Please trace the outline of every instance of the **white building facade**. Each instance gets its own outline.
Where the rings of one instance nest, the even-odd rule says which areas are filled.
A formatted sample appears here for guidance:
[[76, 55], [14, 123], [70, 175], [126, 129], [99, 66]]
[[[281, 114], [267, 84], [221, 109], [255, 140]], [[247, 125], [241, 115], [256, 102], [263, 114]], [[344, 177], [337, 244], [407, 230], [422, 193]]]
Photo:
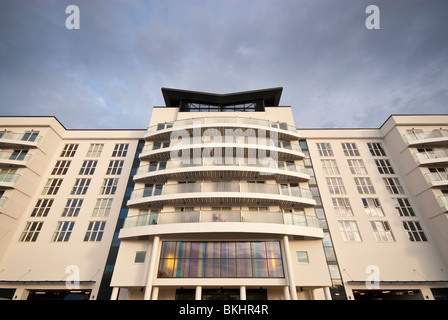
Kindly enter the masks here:
[[166, 106], [153, 108], [148, 130], [66, 130], [55, 118], [0, 117], [1, 176], [0, 189], [0, 293], [10, 299], [90, 299], [137, 300], [214, 299], [269, 300], [446, 299], [448, 295], [448, 249], [446, 236], [448, 228], [448, 115], [392, 116], [378, 129], [297, 129], [291, 107], [279, 106], [282, 88], [243, 92], [224, 95], [162, 88]]

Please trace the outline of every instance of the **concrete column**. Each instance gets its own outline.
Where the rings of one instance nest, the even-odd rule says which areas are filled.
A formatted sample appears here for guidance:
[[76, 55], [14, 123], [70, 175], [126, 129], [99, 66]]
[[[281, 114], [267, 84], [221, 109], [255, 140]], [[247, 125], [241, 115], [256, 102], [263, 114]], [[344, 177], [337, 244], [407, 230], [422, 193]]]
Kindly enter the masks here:
[[241, 286], [240, 289], [240, 300], [246, 300], [246, 288], [245, 286]]
[[117, 300], [119, 292], [119, 287], [113, 287], [113, 288], [110, 300]]
[[284, 298], [286, 300], [291, 300], [290, 294], [289, 292], [289, 288], [288, 286], [284, 286], [283, 288]]
[[144, 300], [150, 300], [152, 288], [153, 278], [154, 272], [157, 265], [157, 253], [160, 240], [160, 236], [154, 236], [150, 259], [148, 267], [146, 289], [144, 295]]
[[327, 300], [332, 300], [331, 291], [330, 293], [330, 288], [328, 287], [324, 287], [324, 292], [326, 301]]
[[158, 300], [159, 287], [153, 287], [152, 290], [151, 300]]
[[289, 239], [287, 235], [283, 236], [283, 241], [285, 252], [285, 257], [287, 269], [288, 274], [289, 286], [291, 297], [292, 300], [296, 300], [298, 299], [295, 284], [292, 259], [291, 257], [289, 243]]
[[195, 300], [201, 300], [202, 298], [202, 288], [201, 286], [197, 286], [196, 288], [195, 295]]

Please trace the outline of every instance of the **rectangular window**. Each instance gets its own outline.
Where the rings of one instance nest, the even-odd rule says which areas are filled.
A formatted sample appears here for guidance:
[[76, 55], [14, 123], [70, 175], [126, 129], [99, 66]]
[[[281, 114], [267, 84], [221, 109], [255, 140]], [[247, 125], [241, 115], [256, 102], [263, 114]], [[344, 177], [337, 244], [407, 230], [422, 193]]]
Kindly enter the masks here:
[[80, 210], [83, 202], [83, 199], [68, 199], [62, 214], [63, 217], [74, 217], [78, 216]]
[[38, 138], [39, 132], [35, 132], [33, 131], [31, 132], [25, 132], [23, 136], [22, 137], [21, 141], [34, 142]]
[[337, 216], [353, 216], [353, 215], [349, 200], [348, 198], [334, 198], [332, 199], [336, 217]]
[[52, 175], [65, 175], [71, 163], [71, 161], [63, 160], [61, 161], [57, 161], [55, 166], [51, 174]]
[[377, 242], [394, 242], [395, 240], [391, 230], [388, 222], [386, 221], [370, 221]]
[[56, 195], [62, 183], [63, 179], [48, 179], [46, 184], [42, 192], [42, 195]]
[[343, 143], [341, 144], [344, 152], [345, 156], [358, 156], [360, 155], [356, 145], [355, 143]]
[[376, 165], [380, 174], [394, 174], [394, 171], [388, 159], [376, 159], [375, 162]]
[[331, 175], [338, 175], [339, 173], [339, 171], [337, 165], [336, 160], [332, 159], [322, 159], [321, 161], [324, 173], [324, 174]]
[[84, 238], [84, 241], [91, 242], [97, 242], [101, 241], [103, 234], [106, 222], [104, 221], [90, 221], [89, 224], [87, 231]]
[[326, 178], [327, 180], [327, 184], [329, 188], [330, 194], [345, 194], [346, 192], [341, 178]]
[[31, 214], [31, 217], [46, 217], [48, 214], [49, 210], [50, 210], [54, 200], [52, 199], [39, 199], [36, 204]]
[[112, 157], [126, 157], [129, 145], [130, 144], [116, 144], [114, 150], [112, 154]]
[[361, 194], [374, 194], [375, 192], [375, 190], [373, 186], [370, 178], [362, 177], [364, 178], [354, 178], [358, 191]]
[[296, 254], [298, 263], [303, 264], [307, 264], [309, 263], [308, 254], [306, 251], [297, 251]]
[[89, 157], [100, 157], [101, 155], [104, 144], [91, 144], [88, 151], [86, 156]]
[[369, 150], [372, 156], [386, 156], [385, 152], [381, 144], [382, 143], [375, 142], [371, 142], [373, 143], [367, 143]]
[[320, 157], [321, 156], [334, 156], [330, 143], [319, 143], [315, 144], [317, 145]]
[[153, 143], [153, 149], [151, 150], [157, 150], [162, 148], [166, 148], [170, 146], [170, 140], [165, 140], [167, 141], [157, 141]]
[[71, 194], [72, 195], [85, 195], [90, 184], [91, 179], [86, 179], [82, 178], [84, 179], [76, 179], [75, 184], [72, 189]]
[[20, 237], [19, 241], [22, 242], [34, 242], [36, 241], [39, 234], [43, 225], [43, 222], [27, 222], [25, 228]]
[[362, 198], [363, 206], [364, 204], [365, 211], [368, 216], [384, 216], [384, 213], [378, 198]]
[[410, 204], [408, 199], [406, 198], [399, 198], [395, 199], [396, 202], [395, 207], [401, 216], [415, 216], [415, 214], [413, 209]]
[[78, 144], [66, 144], [64, 147], [63, 151], [61, 152], [60, 157], [74, 157], [75, 154], [78, 148]]
[[165, 170], [167, 165], [167, 162], [165, 161], [161, 161], [159, 162], [155, 161], [151, 161], [149, 167], [149, 172], [151, 172], [159, 170]]
[[157, 126], [157, 131], [171, 128], [173, 127], [173, 123], [159, 123]]
[[79, 175], [93, 175], [95, 171], [98, 161], [96, 160], [87, 160], [85, 161], [84, 161], [81, 168], [79, 172]]
[[97, 200], [92, 216], [95, 217], [108, 217], [110, 212], [113, 200], [114, 199], [106, 198], [102, 199], [97, 199]]
[[363, 160], [359, 159], [348, 159], [348, 164], [350, 168], [352, 174], [367, 174], [367, 171], [364, 165]]
[[67, 242], [69, 239], [73, 229], [74, 225], [75, 222], [71, 221], [64, 221], [62, 222], [58, 222], [57, 228], [56, 229], [53, 235], [52, 240], [54, 242]]
[[16, 150], [12, 151], [8, 159], [11, 160], [16, 160], [21, 161], [25, 160], [26, 157], [28, 153], [28, 150], [27, 150], [19, 149], [21, 150]]
[[170, 242], [162, 242], [162, 247], [158, 273], [158, 278], [232, 278], [284, 278], [283, 266], [281, 254], [280, 243], [275, 241], [231, 242]]
[[120, 175], [122, 171], [122, 169], [124, 162], [123, 160], [112, 160], [109, 162], [109, 166], [107, 170], [107, 175]]
[[339, 226], [339, 230], [340, 230], [343, 241], [348, 242], [361, 242], [361, 239], [359, 231], [357, 225], [355, 221], [340, 221], [338, 222]]
[[163, 190], [163, 184], [145, 184], [145, 188], [143, 190], [143, 197], [147, 197], [161, 195]]
[[428, 241], [419, 222], [417, 221], [403, 221], [403, 225], [405, 230], [407, 233], [410, 240], [410, 241], [415, 242]]
[[146, 255], [146, 251], [137, 251], [134, 259], [134, 263], [144, 263], [145, 261]]
[[100, 194], [111, 194], [111, 195], [115, 194], [117, 188], [118, 180], [120, 179], [116, 178], [106, 178], [105, 180], [104, 178], [103, 184], [101, 188]]
[[398, 178], [383, 178], [384, 184], [385, 182], [386, 187], [390, 194], [404, 194], [404, 191], [402, 187], [399, 182]]

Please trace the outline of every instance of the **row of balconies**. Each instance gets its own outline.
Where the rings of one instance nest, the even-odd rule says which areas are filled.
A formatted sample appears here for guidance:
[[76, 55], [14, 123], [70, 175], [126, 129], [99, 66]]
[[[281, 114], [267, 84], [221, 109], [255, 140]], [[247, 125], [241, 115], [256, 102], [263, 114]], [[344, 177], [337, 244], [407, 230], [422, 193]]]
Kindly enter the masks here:
[[403, 136], [404, 140], [408, 143], [408, 145], [413, 147], [420, 146], [424, 146], [424, 145], [437, 147], [438, 146], [448, 146], [448, 130], [444, 129], [438, 129], [433, 131], [425, 132], [416, 132], [409, 134]]

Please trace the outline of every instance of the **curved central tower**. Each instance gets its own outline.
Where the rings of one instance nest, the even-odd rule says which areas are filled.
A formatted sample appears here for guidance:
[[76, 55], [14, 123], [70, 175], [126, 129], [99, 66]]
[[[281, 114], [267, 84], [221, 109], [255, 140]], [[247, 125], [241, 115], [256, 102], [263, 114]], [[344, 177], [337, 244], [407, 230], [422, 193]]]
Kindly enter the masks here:
[[139, 156], [140, 166], [134, 176], [135, 185], [128, 202], [129, 212], [120, 234], [121, 244], [111, 284], [114, 288], [114, 298], [143, 299], [296, 299], [301, 295], [329, 297], [330, 277], [326, 265], [322, 242], [324, 236], [314, 212], [315, 199], [309, 189], [310, 177], [304, 165], [305, 154], [302, 150], [290, 107], [279, 107], [282, 88], [277, 88], [228, 94], [215, 94], [162, 88], [166, 107], [154, 107], [150, 124], [145, 137], [145, 145]]

